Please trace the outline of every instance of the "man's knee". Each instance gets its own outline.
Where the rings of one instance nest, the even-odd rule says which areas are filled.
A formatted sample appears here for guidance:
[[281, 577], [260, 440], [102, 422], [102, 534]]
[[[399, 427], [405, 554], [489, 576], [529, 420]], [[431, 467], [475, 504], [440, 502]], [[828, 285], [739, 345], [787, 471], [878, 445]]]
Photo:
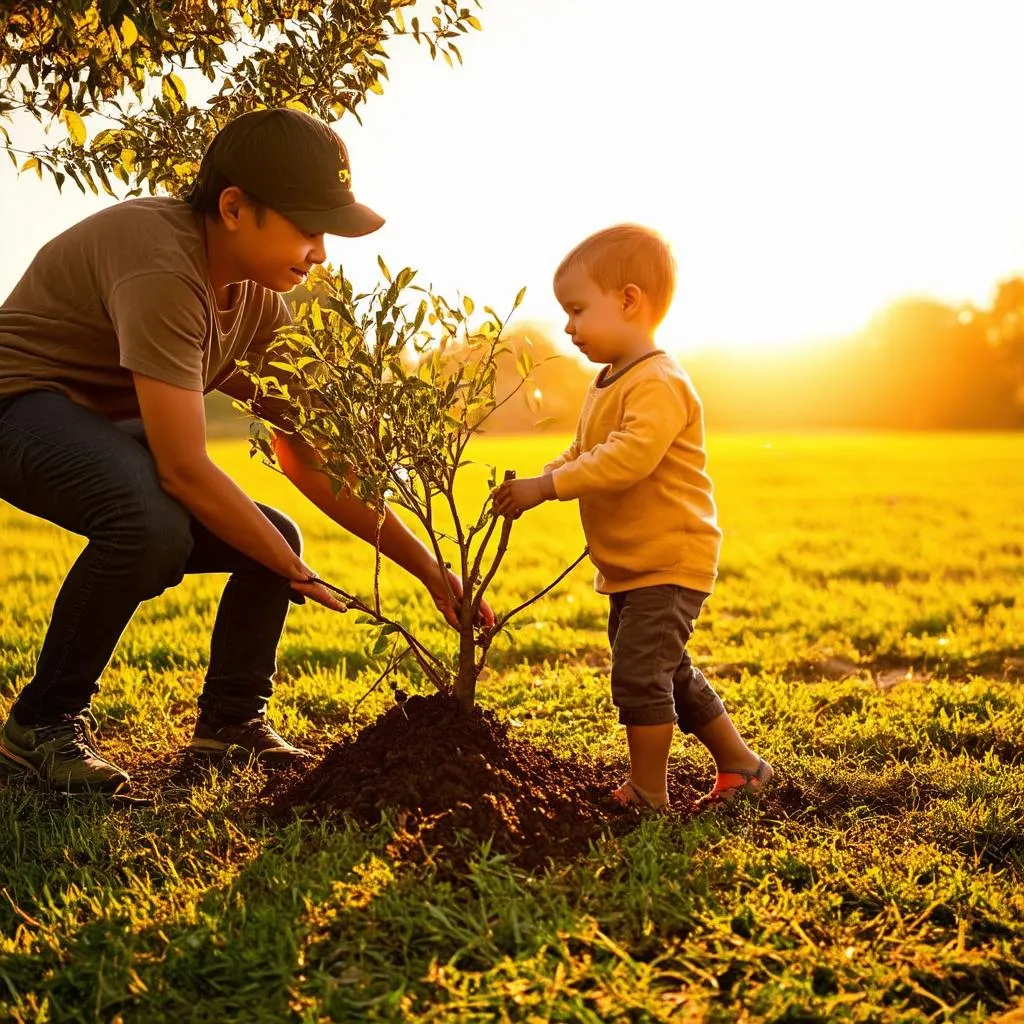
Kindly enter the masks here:
[[181, 582], [193, 545], [190, 514], [182, 505], [164, 493], [146, 500], [134, 495], [106, 515], [91, 537], [106, 548], [109, 558], [120, 564], [120, 569], [141, 600], [148, 599]]
[[297, 524], [285, 514], [272, 507], [260, 505], [260, 508], [286, 540], [296, 555], [301, 555], [303, 543], [301, 532]]

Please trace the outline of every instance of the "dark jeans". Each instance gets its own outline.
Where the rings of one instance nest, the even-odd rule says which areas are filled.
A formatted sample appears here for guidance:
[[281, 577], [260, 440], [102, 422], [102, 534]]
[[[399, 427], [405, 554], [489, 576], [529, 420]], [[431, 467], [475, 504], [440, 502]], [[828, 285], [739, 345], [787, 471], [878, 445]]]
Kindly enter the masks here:
[[[117, 424], [55, 392], [37, 391], [0, 400], [0, 500], [87, 538], [89, 542], [71, 569], [58, 594], [33, 678], [20, 694], [12, 711], [21, 724], [35, 724], [84, 710], [98, 688], [98, 680], [138, 604], [181, 582], [186, 573], [227, 572], [231, 574], [220, 601], [212, 637], [209, 665], [199, 705], [204, 715], [231, 721], [262, 713], [272, 692], [278, 644], [288, 610], [290, 590], [287, 581], [213, 535], [162, 489], [139, 420]], [[298, 553], [302, 544], [298, 528], [282, 512], [259, 506]]]
[[682, 732], [693, 733], [726, 711], [724, 705], [703, 674], [693, 663], [686, 647], [707, 594], [681, 586], [668, 584], [640, 588], [610, 594], [608, 634], [612, 650], [611, 678], [613, 702], [619, 710], [619, 722], [626, 725], [659, 725], [677, 722]]

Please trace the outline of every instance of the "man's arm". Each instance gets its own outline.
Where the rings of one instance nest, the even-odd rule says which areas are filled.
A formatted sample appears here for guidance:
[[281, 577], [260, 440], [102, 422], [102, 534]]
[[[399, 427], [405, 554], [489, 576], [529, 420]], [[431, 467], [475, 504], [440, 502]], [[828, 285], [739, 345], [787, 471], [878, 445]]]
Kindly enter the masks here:
[[[275, 427], [273, 444], [276, 457], [285, 475], [300, 492], [337, 524], [371, 545], [378, 544], [377, 513], [343, 487], [336, 495], [315, 451], [290, 432], [282, 414], [288, 405], [282, 398], [261, 403], [260, 414]], [[458, 601], [463, 595], [463, 583], [457, 575], [440, 567], [434, 555], [387, 506], [384, 521], [380, 526], [379, 541], [381, 553], [420, 580], [449, 624], [458, 627], [459, 618], [448, 592]], [[238, 373], [225, 380], [217, 389], [241, 401], [252, 400], [254, 386]], [[485, 600], [480, 607], [481, 620], [487, 626], [493, 625], [495, 616]]]
[[205, 409], [201, 392], [180, 388], [141, 374], [133, 374], [147, 440], [162, 488], [182, 504], [201, 523], [222, 540], [293, 583], [293, 589], [335, 610], [344, 610], [344, 606], [324, 587], [300, 582], [315, 575], [250, 498], [210, 459], [206, 448]]
[[[371, 545], [377, 544], [377, 513], [343, 487], [336, 495], [314, 450], [295, 436], [275, 431], [273, 446], [279, 463], [285, 475], [299, 491], [336, 523]], [[380, 527], [379, 540], [381, 553], [424, 582], [438, 568], [433, 554], [387, 506], [384, 520]]]

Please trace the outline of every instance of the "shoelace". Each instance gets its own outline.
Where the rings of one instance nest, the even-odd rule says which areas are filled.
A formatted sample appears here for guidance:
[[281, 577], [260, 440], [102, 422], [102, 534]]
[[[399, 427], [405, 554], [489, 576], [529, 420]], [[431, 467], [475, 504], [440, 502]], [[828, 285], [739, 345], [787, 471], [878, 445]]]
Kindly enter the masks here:
[[72, 755], [79, 753], [95, 756], [96, 739], [93, 731], [97, 724], [95, 717], [88, 710], [76, 715], [67, 717], [55, 723], [37, 728], [34, 732], [45, 742], [51, 740], [65, 740], [54, 748], [54, 753]]

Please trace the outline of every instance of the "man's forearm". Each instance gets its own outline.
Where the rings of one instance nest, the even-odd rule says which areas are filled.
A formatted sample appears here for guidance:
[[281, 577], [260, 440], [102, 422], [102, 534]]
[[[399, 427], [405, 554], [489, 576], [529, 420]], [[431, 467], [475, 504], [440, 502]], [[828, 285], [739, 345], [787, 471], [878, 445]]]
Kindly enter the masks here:
[[201, 523], [215, 535], [238, 550], [290, 580], [302, 579], [306, 570], [300, 558], [273, 524], [231, 478], [208, 459], [200, 464], [191, 467], [187, 473], [160, 480], [164, 489], [177, 500]]
[[[297, 489], [336, 523], [371, 545], [378, 544], [377, 513], [344, 488], [335, 495], [329, 478], [318, 466], [316, 452], [292, 436], [276, 433], [274, 443], [275, 453], [284, 473]], [[436, 564], [435, 556], [390, 509], [386, 509], [384, 522], [380, 526], [379, 539], [381, 553], [419, 579], [423, 579]]]

